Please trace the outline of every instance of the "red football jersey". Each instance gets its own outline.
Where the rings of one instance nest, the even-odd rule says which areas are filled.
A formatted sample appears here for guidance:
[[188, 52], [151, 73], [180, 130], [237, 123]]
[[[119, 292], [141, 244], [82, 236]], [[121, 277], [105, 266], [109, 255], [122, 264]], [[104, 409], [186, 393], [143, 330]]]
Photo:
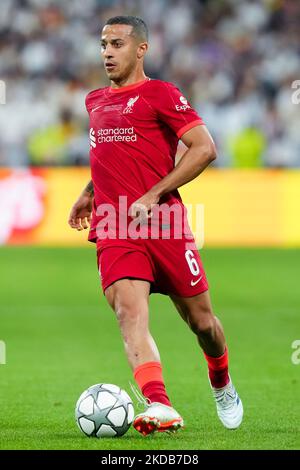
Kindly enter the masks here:
[[[135, 84], [115, 89], [107, 87], [91, 91], [86, 97], [86, 106], [90, 119], [90, 135], [91, 143], [90, 156], [92, 179], [94, 186], [94, 208], [90, 236], [90, 240], [96, 241], [96, 227], [104, 216], [105, 205], [110, 205], [114, 207], [118, 216], [120, 209], [120, 196], [127, 197], [127, 208], [164, 177], [171, 172], [174, 167], [178, 141], [183, 134], [195, 126], [203, 124], [202, 120], [179, 90], [173, 84], [148, 78]], [[161, 199], [160, 203], [175, 204], [180, 204], [184, 210], [179, 193], [175, 190]]]

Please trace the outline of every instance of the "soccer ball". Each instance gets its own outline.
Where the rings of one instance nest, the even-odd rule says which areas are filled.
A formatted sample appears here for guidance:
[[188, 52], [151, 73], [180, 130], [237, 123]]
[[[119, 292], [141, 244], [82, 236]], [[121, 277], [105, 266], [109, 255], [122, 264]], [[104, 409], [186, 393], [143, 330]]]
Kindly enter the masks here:
[[114, 437], [124, 435], [128, 430], [133, 420], [134, 414], [134, 410], [132, 401], [128, 394], [118, 386], [111, 384], [97, 384], [90, 387], [81, 394], [76, 404], [75, 411], [75, 418], [78, 426], [85, 435], [93, 437]]

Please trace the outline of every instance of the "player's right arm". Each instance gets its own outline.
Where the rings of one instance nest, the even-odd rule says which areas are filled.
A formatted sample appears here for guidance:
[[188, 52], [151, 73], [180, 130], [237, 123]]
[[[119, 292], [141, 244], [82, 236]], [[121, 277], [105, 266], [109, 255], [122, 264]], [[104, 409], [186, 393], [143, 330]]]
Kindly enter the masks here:
[[80, 195], [78, 199], [73, 206], [70, 213], [68, 222], [71, 227], [80, 231], [88, 228], [91, 222], [92, 211], [92, 207], [94, 195], [94, 190], [93, 183], [91, 180]]

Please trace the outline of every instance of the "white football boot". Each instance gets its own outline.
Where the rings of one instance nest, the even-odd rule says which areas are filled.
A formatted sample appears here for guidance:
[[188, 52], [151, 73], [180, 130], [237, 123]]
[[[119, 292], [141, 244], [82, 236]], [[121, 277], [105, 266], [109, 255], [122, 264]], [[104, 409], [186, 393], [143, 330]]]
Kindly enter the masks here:
[[243, 407], [242, 402], [237, 393], [230, 379], [228, 384], [222, 388], [215, 388], [211, 386], [213, 395], [215, 399], [217, 411], [218, 416], [224, 426], [228, 429], [235, 429], [239, 427], [242, 421], [243, 417]]
[[183, 420], [174, 408], [158, 402], [154, 402], [146, 405], [148, 406], [145, 411], [137, 415], [134, 420], [133, 425], [136, 430], [145, 436], [152, 433], [156, 431], [161, 432], [175, 432], [184, 426]]

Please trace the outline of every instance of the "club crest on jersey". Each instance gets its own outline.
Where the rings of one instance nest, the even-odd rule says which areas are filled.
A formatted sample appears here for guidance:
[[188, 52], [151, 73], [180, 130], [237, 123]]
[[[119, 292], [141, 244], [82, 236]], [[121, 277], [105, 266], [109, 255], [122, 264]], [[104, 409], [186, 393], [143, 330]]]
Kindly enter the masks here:
[[133, 107], [135, 103], [139, 98], [139, 95], [138, 95], [134, 97], [133, 97], [128, 100], [127, 105], [123, 112], [123, 114], [133, 113]]

